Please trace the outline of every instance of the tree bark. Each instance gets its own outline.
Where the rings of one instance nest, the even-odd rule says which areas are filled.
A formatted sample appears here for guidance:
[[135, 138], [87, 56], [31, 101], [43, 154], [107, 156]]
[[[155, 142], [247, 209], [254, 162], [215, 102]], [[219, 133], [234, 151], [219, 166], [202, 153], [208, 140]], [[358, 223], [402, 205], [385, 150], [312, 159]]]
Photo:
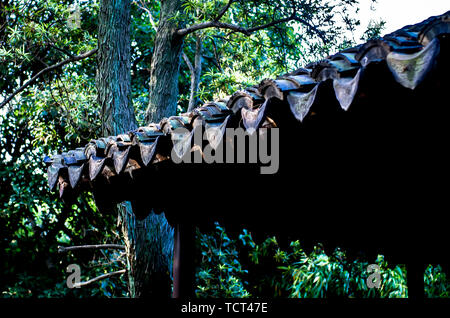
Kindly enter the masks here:
[[[104, 136], [120, 134], [135, 129], [137, 125], [131, 101], [130, 60], [130, 0], [100, 0], [98, 44], [98, 66], [97, 77], [98, 101], [102, 108], [102, 132]], [[157, 215], [152, 213], [143, 220], [136, 220], [130, 202], [123, 202], [116, 207], [124, 238], [127, 257], [128, 288], [131, 297], [149, 297], [153, 296], [166, 297], [170, 296], [173, 238], [173, 230], [168, 224], [163, 214]]]
[[191, 78], [190, 97], [188, 109], [188, 112], [193, 110], [197, 106], [199, 102], [198, 93], [201, 73], [202, 67], [203, 42], [203, 40], [198, 34], [196, 37], [196, 44], [195, 59], [194, 66], [191, 72]]
[[148, 123], [155, 122], [159, 122], [162, 118], [171, 116], [176, 114], [177, 101], [178, 97], [178, 79], [183, 41], [183, 37], [177, 35], [176, 33], [179, 23], [174, 17], [181, 9], [181, 0], [163, 0], [161, 4], [160, 18], [156, 35], [153, 54], [150, 74], [149, 95], [149, 102], [146, 114], [146, 119]]
[[155, 215], [153, 212], [143, 220], [137, 220], [133, 214], [130, 202], [123, 202], [119, 208], [123, 233], [124, 237], [127, 255], [127, 263], [130, 297], [135, 298], [168, 298], [171, 294], [171, 276], [173, 257], [173, 238], [174, 232], [172, 227], [168, 224], [164, 214]]
[[98, 66], [96, 80], [98, 91], [98, 101], [102, 110], [102, 132], [103, 136], [115, 135], [137, 128], [137, 124], [131, 102], [131, 77], [130, 70], [131, 66], [130, 59], [130, 0], [102, 0], [100, 4], [98, 38], [98, 51], [97, 58]]

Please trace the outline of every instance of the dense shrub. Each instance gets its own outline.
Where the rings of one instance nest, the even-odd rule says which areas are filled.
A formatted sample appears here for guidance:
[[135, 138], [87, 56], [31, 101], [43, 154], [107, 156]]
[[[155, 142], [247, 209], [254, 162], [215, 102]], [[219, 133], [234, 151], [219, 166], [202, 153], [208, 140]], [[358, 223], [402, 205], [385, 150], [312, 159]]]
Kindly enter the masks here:
[[[312, 251], [305, 251], [299, 241], [291, 242], [289, 250], [285, 251], [280, 248], [275, 237], [271, 237], [259, 244], [255, 243], [250, 233], [244, 229], [237, 239], [230, 238], [223, 227], [216, 223], [216, 230], [211, 233], [203, 233], [197, 232], [198, 246], [201, 255], [196, 276], [196, 296], [201, 297], [280, 297], [303, 298], [339, 297], [360, 298], [404, 298], [408, 296], [408, 291], [406, 279], [406, 269], [404, 265], [390, 265], [381, 254], [373, 261], [361, 259], [349, 259], [344, 250], [338, 248], [331, 255], [327, 255], [319, 243]], [[425, 297], [449, 297], [449, 282], [439, 265], [434, 267], [430, 265], [426, 270], [424, 275], [425, 289]], [[367, 269], [369, 264], [376, 264], [379, 268], [379, 272], [381, 284], [379, 288], [367, 288], [367, 281], [370, 274]]]
[[425, 296], [431, 298], [450, 298], [450, 282], [446, 275], [442, 270], [441, 265], [434, 266], [430, 264], [425, 270], [424, 279], [424, 288]]

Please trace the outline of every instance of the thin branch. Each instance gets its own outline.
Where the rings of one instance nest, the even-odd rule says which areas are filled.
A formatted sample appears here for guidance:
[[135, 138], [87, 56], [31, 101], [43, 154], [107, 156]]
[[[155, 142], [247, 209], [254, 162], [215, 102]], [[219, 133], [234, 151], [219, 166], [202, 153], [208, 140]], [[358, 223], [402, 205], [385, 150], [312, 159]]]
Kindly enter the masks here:
[[88, 285], [96, 281], [97, 281], [116, 275], [120, 275], [126, 273], [126, 269], [122, 269], [124, 270], [121, 270], [114, 272], [107, 273], [94, 278], [84, 282], [76, 283], [72, 286], [76, 288]]
[[51, 43], [47, 43], [48, 45], [49, 46], [59, 51], [72, 58], [75, 56], [68, 51], [64, 49], [58, 47]]
[[137, 64], [138, 64], [148, 56], [150, 55], [151, 57], [151, 50], [147, 50], [149, 51], [144, 52], [134, 60], [132, 65], [131, 68], [131, 69], [135, 75], [137, 72]]
[[220, 66], [217, 62], [215, 57], [206, 55], [203, 55], [202, 57], [207, 60], [211, 62], [220, 72], [223, 72]]
[[223, 72], [220, 62], [220, 60], [218, 56], [216, 43], [215, 42], [213, 38], [211, 38], [211, 41], [213, 45], [214, 56], [219, 70], [221, 72]]
[[182, 36], [182, 37], [199, 30], [213, 27], [218, 28], [227, 29], [249, 36], [254, 32], [274, 26], [278, 24], [287, 22], [291, 21], [295, 21], [299, 22], [307, 27], [316, 33], [321, 38], [324, 43], [326, 43], [326, 39], [324, 36], [323, 32], [303, 19], [294, 15], [281, 19], [277, 20], [258, 26], [250, 28], [244, 28], [238, 25], [216, 21], [212, 21], [195, 24], [189, 27], [177, 30], [177, 35]]
[[86, 267], [91, 268], [96, 268], [102, 266], [102, 267], [110, 265], [118, 262], [122, 263], [122, 265], [126, 266], [126, 264], [119, 258], [121, 258], [127, 254], [125, 253], [121, 253], [118, 257], [117, 259], [114, 259], [108, 262], [97, 264], [89, 265]]
[[229, 8], [234, 1], [235, 0], [230, 0], [220, 11], [214, 20], [215, 21], [219, 21], [223, 16]]
[[0, 109], [1, 109], [12, 100], [15, 96], [21, 92], [26, 88], [32, 84], [42, 75], [48, 72], [63, 66], [69, 63], [78, 61], [87, 58], [91, 56], [97, 52], [97, 48], [90, 51], [84, 53], [80, 55], [71, 57], [58, 63], [41, 70], [29, 80], [15, 91], [3, 101], [0, 105]]
[[188, 57], [183, 50], [182, 55], [182, 56], [190, 71], [192, 77], [193, 75], [194, 77], [194, 68], [191, 62]]
[[58, 252], [60, 253], [69, 251], [73, 250], [86, 249], [118, 249], [125, 250], [125, 246], [116, 244], [102, 244], [98, 245], [90, 245], [72, 246], [68, 247], [58, 246]]
[[157, 27], [155, 21], [153, 19], [152, 14], [149, 8], [145, 5], [144, 1], [140, 0], [139, 0], [139, 4], [137, 1], [134, 1], [138, 7], [142, 9], [147, 12], [147, 13], [149, 17], [150, 23], [155, 31], [157, 31]]
[[[154, 31], [157, 32], [157, 26], [154, 20], [151, 12], [149, 8], [145, 5], [144, 1], [140, 0], [136, 1], [133, 2], [138, 6], [138, 7], [147, 12], [149, 19], [151, 25]], [[132, 69], [136, 75], [136, 68], [138, 63], [146, 57], [146, 54], [141, 54], [138, 58], [137, 57], [133, 63]]]

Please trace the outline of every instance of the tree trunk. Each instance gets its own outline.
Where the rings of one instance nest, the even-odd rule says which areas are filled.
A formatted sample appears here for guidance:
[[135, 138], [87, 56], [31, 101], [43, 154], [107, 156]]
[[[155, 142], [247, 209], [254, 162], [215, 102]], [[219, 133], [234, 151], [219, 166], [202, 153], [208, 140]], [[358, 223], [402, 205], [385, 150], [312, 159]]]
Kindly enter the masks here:
[[198, 34], [196, 37], [196, 43], [195, 60], [193, 70], [191, 73], [191, 78], [190, 97], [188, 109], [188, 112], [193, 110], [199, 103], [198, 92], [200, 81], [201, 72], [202, 66], [202, 60], [203, 46], [202, 39]]
[[130, 50], [130, 0], [102, 0], [100, 4], [98, 38], [98, 46], [97, 61], [98, 65], [97, 72], [96, 81], [98, 89], [98, 101], [102, 110], [102, 134], [106, 136], [119, 134], [137, 128], [134, 112], [130, 102], [131, 97]]
[[181, 10], [181, 0], [163, 0], [161, 4], [160, 18], [155, 41], [150, 74], [149, 95], [149, 102], [146, 117], [147, 122], [159, 122], [162, 118], [171, 116], [176, 114], [177, 101], [178, 97], [178, 80], [181, 57], [183, 38], [175, 34], [175, 32], [179, 26], [179, 22], [172, 18]]
[[[138, 128], [130, 99], [131, 95], [130, 66], [130, 0], [101, 0], [100, 5], [98, 43], [98, 66], [97, 77], [98, 101], [102, 108], [102, 132], [104, 136], [120, 134]], [[170, 273], [172, 266], [173, 231], [167, 222], [163, 214], [159, 215], [151, 214], [145, 219], [140, 221], [135, 219], [130, 202], [125, 202], [117, 206], [118, 217], [122, 222], [122, 230], [124, 237], [127, 256], [127, 268], [129, 284], [129, 292], [131, 297], [169, 296], [171, 283]]]
[[123, 202], [119, 208], [119, 217], [121, 218], [122, 230], [124, 237], [127, 255], [128, 276], [130, 297], [135, 298], [168, 298], [171, 294], [171, 274], [173, 258], [173, 242], [174, 232], [172, 227], [168, 224], [164, 214], [156, 215], [153, 212], [143, 220], [137, 220], [133, 214], [130, 202]]

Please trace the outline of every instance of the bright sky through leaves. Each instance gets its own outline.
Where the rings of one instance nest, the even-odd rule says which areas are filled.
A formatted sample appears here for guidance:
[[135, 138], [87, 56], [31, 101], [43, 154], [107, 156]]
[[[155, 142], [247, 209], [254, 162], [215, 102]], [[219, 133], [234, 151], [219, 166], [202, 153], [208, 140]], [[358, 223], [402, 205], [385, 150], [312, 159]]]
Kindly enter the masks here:
[[[360, 0], [360, 11], [357, 15], [361, 21], [361, 28], [356, 31], [363, 32], [371, 19], [377, 21], [381, 19], [386, 22], [382, 35], [390, 33], [407, 25], [419, 23], [431, 16], [440, 15], [450, 10], [450, 1], [446, 0], [379, 0], [374, 5], [375, 11], [370, 10], [372, 0]], [[360, 39], [360, 33], [356, 33], [355, 39]]]

